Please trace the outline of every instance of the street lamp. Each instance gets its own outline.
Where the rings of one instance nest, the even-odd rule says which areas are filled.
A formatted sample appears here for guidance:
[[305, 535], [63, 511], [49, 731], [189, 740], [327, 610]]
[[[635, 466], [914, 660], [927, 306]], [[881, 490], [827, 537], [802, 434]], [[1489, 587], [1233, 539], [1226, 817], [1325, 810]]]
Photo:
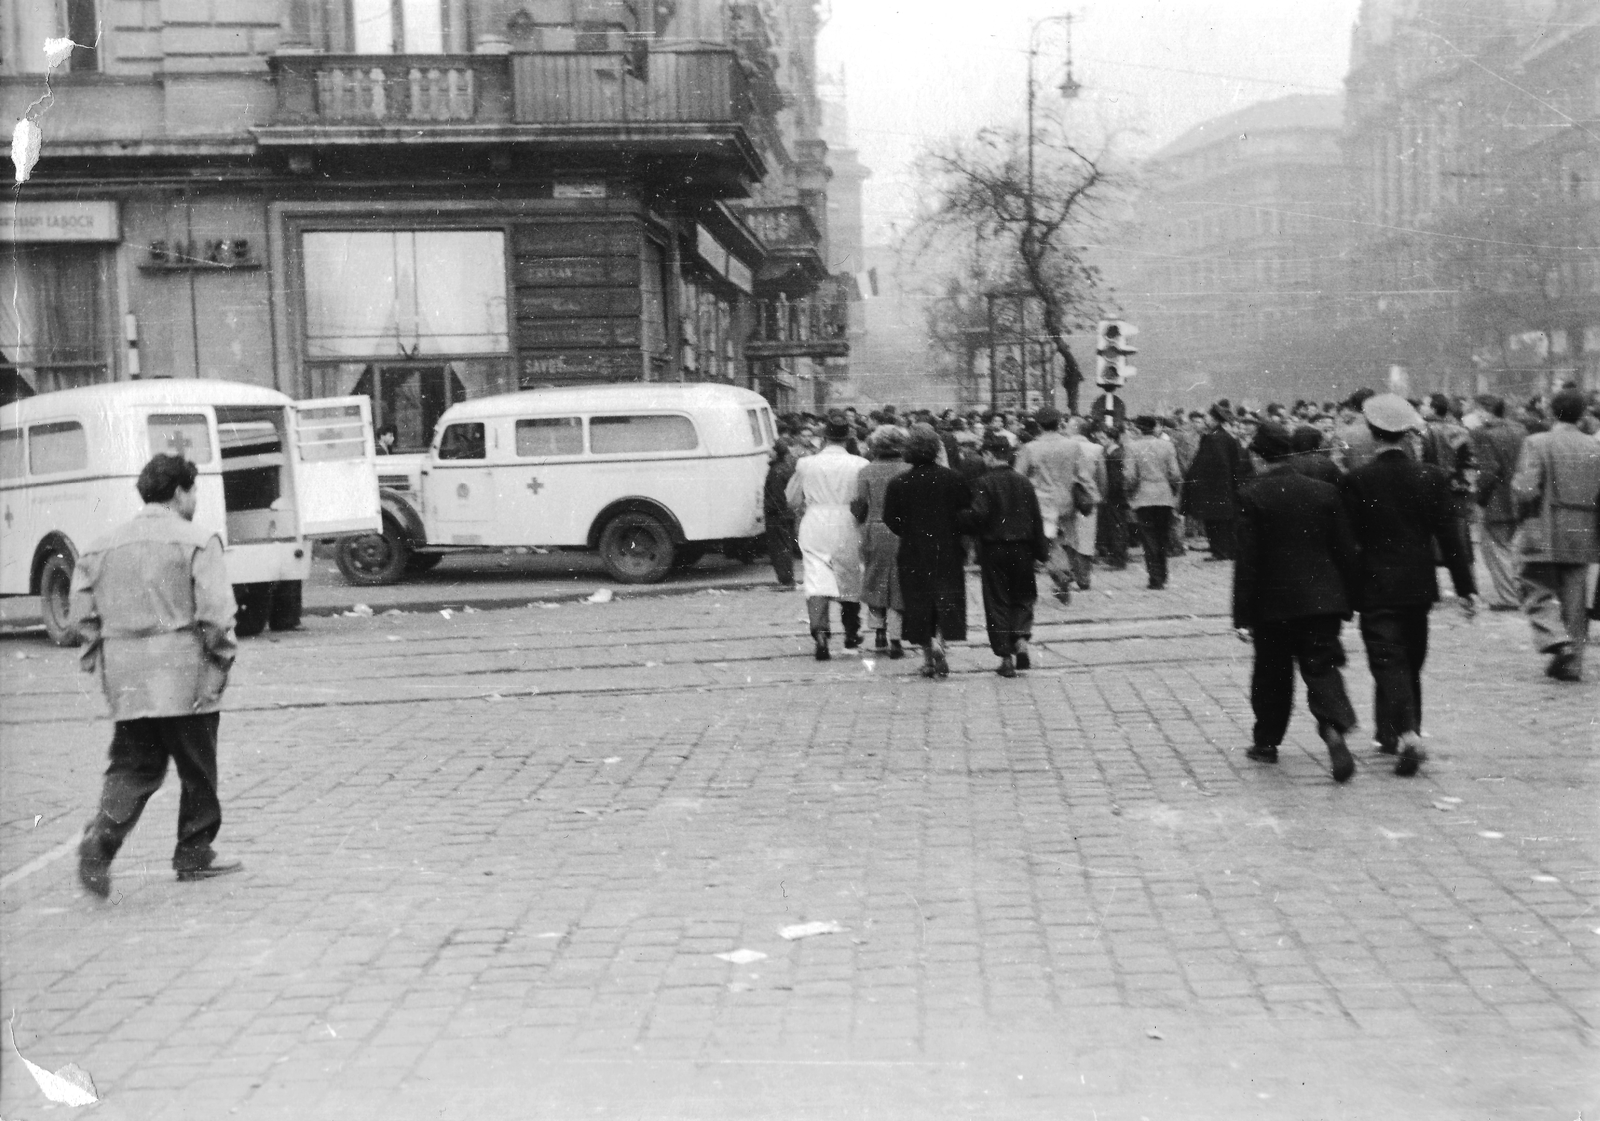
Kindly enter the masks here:
[[[1036, 103], [1035, 64], [1039, 50], [1038, 37], [1040, 30], [1048, 24], [1059, 23], [1066, 25], [1066, 71], [1064, 79], [1058, 88], [1063, 99], [1070, 101], [1078, 96], [1082, 88], [1072, 75], [1071, 32], [1073, 16], [1068, 13], [1063, 15], [1048, 16], [1033, 22], [1030, 28], [1027, 57], [1026, 124], [1026, 179], [1024, 236], [1030, 243], [1030, 250], [1036, 222], [1035, 191], [1035, 113]], [[1026, 385], [1026, 372], [1022, 381]], [[1046, 400], [1052, 395], [1045, 393]]]

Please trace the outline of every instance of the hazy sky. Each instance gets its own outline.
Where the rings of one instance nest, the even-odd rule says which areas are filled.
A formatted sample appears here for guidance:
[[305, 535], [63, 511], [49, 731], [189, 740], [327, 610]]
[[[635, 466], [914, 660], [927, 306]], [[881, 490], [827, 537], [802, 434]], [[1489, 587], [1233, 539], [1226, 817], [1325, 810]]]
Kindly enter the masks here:
[[[1074, 75], [1086, 89], [1069, 110], [1071, 123], [1089, 132], [1120, 131], [1126, 148], [1135, 154], [1155, 148], [1202, 121], [1248, 104], [1294, 93], [1340, 93], [1358, 0], [978, 0], [822, 0], [828, 18], [819, 46], [822, 69], [845, 76], [852, 140], [874, 175], [866, 184], [868, 242], [885, 239], [890, 223], [903, 221], [916, 192], [908, 167], [922, 145], [991, 124], [1023, 121], [1027, 46], [1031, 21], [1071, 12]], [[1058, 100], [1066, 45], [1063, 28], [1052, 26], [1040, 30], [1039, 97]]]

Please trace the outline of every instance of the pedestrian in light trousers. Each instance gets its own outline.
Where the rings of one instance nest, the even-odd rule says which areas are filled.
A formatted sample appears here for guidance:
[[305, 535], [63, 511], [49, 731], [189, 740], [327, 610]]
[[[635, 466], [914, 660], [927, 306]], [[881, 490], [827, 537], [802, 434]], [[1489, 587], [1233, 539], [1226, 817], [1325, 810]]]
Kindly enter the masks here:
[[238, 871], [242, 863], [220, 857], [211, 846], [223, 821], [217, 786], [217, 748], [221, 699], [235, 655], [235, 603], [218, 534], [192, 525], [197, 506], [195, 465], [180, 456], [156, 455], [142, 469], [136, 487], [145, 504], [136, 516], [89, 546], [74, 566], [70, 624], [84, 642], [81, 668], [98, 676], [115, 725], [98, 810], [85, 829], [78, 851], [80, 884], [93, 896], [109, 897], [111, 863], [164, 779], [169, 758], [175, 765], [182, 787], [172, 865], [179, 881], [201, 880]]
[[1565, 390], [1551, 400], [1552, 430], [1530, 436], [1524, 443], [1510, 490], [1520, 511], [1526, 515], [1516, 530], [1515, 545], [1522, 567], [1522, 598], [1537, 650], [1549, 657], [1545, 674], [1559, 681], [1581, 682], [1588, 628], [1587, 580], [1589, 567], [1600, 560], [1600, 444], [1575, 427], [1585, 411], [1585, 401], [1577, 390]]
[[1477, 474], [1473, 494], [1478, 512], [1478, 552], [1490, 577], [1484, 600], [1491, 610], [1510, 611], [1520, 608], [1521, 594], [1519, 566], [1513, 548], [1517, 519], [1510, 486], [1528, 432], [1517, 422], [1507, 419], [1504, 400], [1490, 393], [1477, 396], [1474, 411], [1468, 418]]
[[1155, 437], [1156, 419], [1150, 416], [1140, 416], [1134, 421], [1140, 435], [1128, 445], [1125, 463], [1125, 484], [1129, 504], [1137, 521], [1144, 552], [1149, 590], [1160, 590], [1166, 587], [1168, 570], [1168, 547], [1173, 517], [1182, 481], [1175, 450], [1171, 443]]

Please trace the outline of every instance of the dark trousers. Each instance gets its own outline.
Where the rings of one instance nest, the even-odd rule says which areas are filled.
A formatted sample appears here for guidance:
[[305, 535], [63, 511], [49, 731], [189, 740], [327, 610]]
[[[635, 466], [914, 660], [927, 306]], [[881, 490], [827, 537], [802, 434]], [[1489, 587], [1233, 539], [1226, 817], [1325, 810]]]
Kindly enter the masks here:
[[780, 584], [791, 586], [795, 583], [794, 572], [794, 527], [791, 521], [769, 517], [765, 534], [766, 548], [777, 580]]
[[[830, 605], [833, 601], [832, 597], [820, 596], [807, 596], [809, 628], [813, 636], [820, 635], [826, 638], [830, 632]], [[840, 614], [843, 630], [846, 637], [852, 637], [860, 631], [861, 604], [857, 601], [840, 600]]]
[[1426, 659], [1428, 644], [1429, 605], [1376, 609], [1362, 612], [1360, 627], [1374, 684], [1374, 719], [1376, 740], [1383, 746], [1394, 747], [1403, 733], [1420, 731], [1422, 712], [1421, 674]]
[[1173, 510], [1166, 506], [1149, 506], [1139, 508], [1135, 511], [1145, 558], [1149, 585], [1153, 588], [1163, 588], [1167, 580], [1167, 562], [1173, 516]]
[[992, 651], [999, 657], [1015, 654], [1017, 641], [1031, 639], [1037, 590], [1032, 547], [1028, 542], [1002, 542], [982, 541], [979, 552], [982, 594], [987, 633]]
[[1220, 559], [1233, 559], [1236, 551], [1235, 522], [1231, 519], [1206, 519], [1204, 523], [1211, 554]]
[[162, 785], [170, 756], [182, 785], [178, 816], [177, 840], [172, 866], [180, 870], [208, 866], [214, 855], [211, 845], [221, 826], [221, 808], [217, 790], [217, 745], [220, 713], [148, 718], [116, 722], [99, 807], [87, 830], [86, 843], [97, 845], [105, 860], [113, 858], [139, 819], [148, 800]]
[[1294, 667], [1296, 660], [1307, 690], [1307, 707], [1319, 726], [1330, 725], [1345, 733], [1358, 723], [1341, 674], [1346, 657], [1340, 638], [1342, 619], [1336, 615], [1261, 622], [1253, 628], [1254, 662], [1251, 686], [1251, 703], [1255, 718], [1253, 743], [1263, 746], [1280, 746], [1288, 726], [1294, 701]]
[[1109, 568], [1124, 569], [1128, 562], [1128, 542], [1127, 509], [1119, 503], [1101, 503], [1097, 531], [1097, 541], [1099, 554]]

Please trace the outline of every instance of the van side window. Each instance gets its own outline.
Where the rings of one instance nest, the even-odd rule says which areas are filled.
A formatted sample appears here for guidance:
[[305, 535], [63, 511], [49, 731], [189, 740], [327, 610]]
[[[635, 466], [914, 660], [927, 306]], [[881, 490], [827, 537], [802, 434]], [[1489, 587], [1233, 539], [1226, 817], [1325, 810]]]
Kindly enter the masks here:
[[754, 446], [759, 448], [763, 446], [765, 442], [760, 412], [754, 408], [747, 410], [747, 416]]
[[517, 420], [515, 426], [515, 453], [520, 457], [570, 456], [581, 455], [583, 450], [582, 420], [577, 417], [523, 419]]
[[204, 414], [152, 414], [148, 420], [150, 455], [164, 454], [181, 456], [198, 465], [211, 462], [212, 454], [207, 419]]
[[683, 451], [694, 451], [699, 445], [697, 434], [689, 418], [682, 416], [658, 415], [639, 415], [635, 416], [597, 416], [590, 419], [590, 451], [596, 455]]
[[440, 440], [438, 458], [442, 460], [480, 460], [486, 458], [485, 427], [483, 423], [457, 423], [447, 427]]
[[81, 423], [68, 421], [31, 426], [28, 431], [29, 469], [34, 476], [81, 470], [88, 466], [86, 434]]
[[0, 479], [20, 479], [23, 474], [23, 442], [21, 429], [0, 430]]

